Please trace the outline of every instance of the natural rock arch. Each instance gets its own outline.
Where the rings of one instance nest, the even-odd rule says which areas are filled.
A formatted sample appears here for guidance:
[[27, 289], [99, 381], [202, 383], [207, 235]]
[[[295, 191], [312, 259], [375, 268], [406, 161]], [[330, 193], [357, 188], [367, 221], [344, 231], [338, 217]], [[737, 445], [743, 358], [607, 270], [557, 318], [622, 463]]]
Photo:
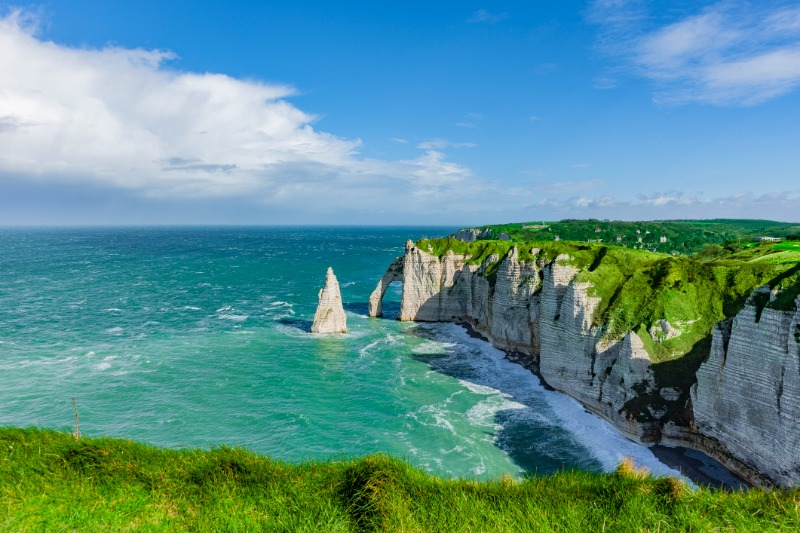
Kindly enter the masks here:
[[381, 278], [377, 286], [369, 298], [369, 317], [378, 317], [382, 316], [382, 300], [390, 284], [394, 282], [403, 282], [403, 255], [395, 259], [390, 265], [385, 273]]

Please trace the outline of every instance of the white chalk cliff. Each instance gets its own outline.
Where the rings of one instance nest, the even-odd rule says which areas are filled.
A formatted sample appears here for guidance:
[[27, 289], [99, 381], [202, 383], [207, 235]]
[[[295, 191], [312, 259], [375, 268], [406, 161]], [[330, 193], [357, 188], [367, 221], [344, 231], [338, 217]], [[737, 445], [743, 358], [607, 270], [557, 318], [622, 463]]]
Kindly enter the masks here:
[[343, 307], [342, 299], [338, 282], [332, 268], [328, 268], [326, 276], [325, 285], [319, 292], [319, 301], [311, 329], [311, 333], [347, 333], [346, 316]]
[[753, 470], [771, 481], [783, 486], [796, 485], [800, 482], [800, 351], [800, 297], [793, 312], [764, 308], [759, 315], [757, 307], [752, 300], [732, 320], [718, 324], [714, 332], [711, 354], [697, 372], [697, 383], [691, 390], [695, 431], [717, 442], [738, 464], [729, 465], [732, 469]]
[[459, 240], [466, 242], [473, 242], [479, 239], [490, 238], [492, 232], [488, 229], [483, 229], [470, 228], [468, 229], [461, 229], [454, 234], [453, 237]]
[[[632, 332], [615, 341], [606, 340], [591, 318], [600, 299], [591, 296], [591, 284], [575, 279], [580, 270], [570, 265], [570, 258], [563, 254], [548, 262], [531, 249], [535, 261], [521, 262], [516, 247], [503, 259], [491, 255], [480, 265], [450, 251], [438, 258], [407, 241], [404, 255], [393, 262], [370, 299], [370, 316], [380, 316], [380, 300], [389, 283], [400, 280], [403, 285], [399, 320], [467, 322], [497, 347], [506, 350], [531, 369], [539, 372], [546, 383], [580, 401], [587, 409], [608, 420], [629, 437], [640, 442], [684, 445], [708, 453], [752, 483], [787, 486], [800, 484], [800, 324], [800, 313], [764, 309], [756, 322], [756, 308], [750, 303], [729, 324], [719, 324], [713, 334], [711, 354], [697, 373], [697, 383], [687, 391], [675, 386], [658, 387], [650, 357], [639, 334]], [[667, 336], [681, 333], [664, 320], [657, 329]]]

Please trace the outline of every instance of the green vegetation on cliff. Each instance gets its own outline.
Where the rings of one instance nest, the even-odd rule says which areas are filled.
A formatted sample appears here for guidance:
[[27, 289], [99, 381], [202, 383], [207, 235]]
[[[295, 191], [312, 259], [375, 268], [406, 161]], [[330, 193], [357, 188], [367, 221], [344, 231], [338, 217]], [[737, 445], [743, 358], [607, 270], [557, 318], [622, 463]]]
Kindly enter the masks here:
[[[763, 304], [775, 309], [792, 310], [800, 287], [800, 246], [792, 243], [733, 244], [707, 249], [693, 257], [676, 256], [614, 246], [563, 241], [516, 242], [493, 240], [466, 242], [451, 238], [420, 240], [417, 245], [420, 249], [440, 257], [449, 252], [464, 256], [469, 264], [486, 264], [485, 274], [488, 278], [513, 247], [518, 248], [520, 261], [548, 262], [560, 255], [568, 256], [567, 263], [581, 270], [575, 280], [591, 283], [590, 295], [600, 299], [593, 316], [594, 324], [603, 328], [604, 336], [610, 340], [619, 340], [631, 330], [639, 333], [656, 361], [669, 359], [689, 352], [695, 343], [710, 333], [715, 324], [737, 313], [754, 290], [766, 284], [779, 291], [776, 299]], [[657, 330], [663, 318], [681, 333], [672, 337]], [[485, 262], [492, 254], [497, 260]]]
[[[769, 293], [761, 293], [754, 301], [760, 312], [765, 308], [793, 311], [800, 288], [800, 247], [795, 243], [760, 243], [710, 245], [693, 257], [666, 255], [645, 250], [570, 241], [519, 242], [483, 240], [468, 243], [450, 238], [419, 241], [418, 247], [439, 256], [451, 252], [468, 257], [468, 263], [485, 265], [483, 273], [494, 285], [494, 273], [511, 248], [518, 247], [521, 261], [535, 261], [541, 266], [560, 255], [569, 257], [564, 262], [579, 269], [575, 281], [590, 283], [589, 296], [599, 298], [591, 320], [606, 341], [618, 341], [634, 331], [643, 342], [652, 362], [657, 389], [648, 395], [641, 394], [626, 410], [641, 421], [649, 419], [654, 409], [675, 421], [683, 423], [682, 414], [697, 370], [709, 353], [714, 325], [739, 312], [755, 289], [767, 285], [777, 293], [771, 298]], [[660, 397], [658, 389], [674, 386], [680, 393], [677, 400], [667, 401]], [[484, 262], [493, 253], [497, 259], [494, 263]]]
[[613, 474], [569, 472], [517, 481], [506, 479], [494, 481], [447, 480], [432, 476], [399, 460], [381, 456], [321, 463], [286, 464], [239, 449], [222, 448], [209, 451], [160, 449], [123, 440], [107, 439], [74, 439], [68, 434], [49, 431], [0, 428], [0, 529], [7, 531], [321, 531], [327, 532], [372, 531], [441, 532], [478, 531], [797, 531], [800, 527], [800, 491], [767, 491], [759, 489], [737, 492], [690, 490], [674, 479], [649, 477], [624, 464]]
[[562, 240], [585, 242], [598, 240], [604, 244], [643, 248], [664, 253], [689, 255], [699, 252], [705, 245], [735, 241], [750, 242], [754, 237], [767, 236], [783, 238], [794, 238], [800, 231], [800, 224], [761, 220], [729, 219], [697, 220], [645, 221], [636, 222], [600, 220], [575, 220], [569, 219], [556, 222], [543, 221], [482, 226], [478, 229], [489, 230], [487, 238], [498, 239], [502, 233], [514, 241], [553, 241], [557, 236]]

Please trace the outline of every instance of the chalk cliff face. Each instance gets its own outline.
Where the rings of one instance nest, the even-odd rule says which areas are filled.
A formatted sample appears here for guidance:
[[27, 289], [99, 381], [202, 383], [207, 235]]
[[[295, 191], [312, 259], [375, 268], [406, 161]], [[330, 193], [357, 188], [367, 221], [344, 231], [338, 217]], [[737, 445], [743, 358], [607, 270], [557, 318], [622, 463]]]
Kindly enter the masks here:
[[490, 237], [491, 233], [489, 229], [484, 230], [473, 228], [467, 229], [461, 229], [454, 234], [453, 237], [459, 240], [466, 242], [473, 242], [481, 238], [486, 238]]
[[797, 484], [800, 479], [800, 359], [800, 297], [795, 304], [799, 310], [790, 312], [765, 308], [760, 314], [752, 299], [734, 319], [720, 324], [715, 328], [710, 356], [697, 372], [697, 383], [691, 390], [696, 432], [717, 440], [734, 458], [743, 463], [732, 467], [749, 467], [781, 485]]
[[[582, 401], [588, 408], [612, 421], [633, 437], [647, 438], [653, 434], [652, 423], [641, 424], [625, 407], [635, 394], [633, 386], [650, 391], [654, 383], [650, 361], [639, 337], [633, 333], [617, 343], [606, 343], [592, 327], [591, 315], [598, 300], [589, 296], [589, 284], [573, 282], [578, 270], [568, 264], [569, 257], [560, 256], [552, 263], [519, 261], [519, 252], [515, 247], [497, 266], [500, 257], [490, 256], [480, 264], [470, 264], [467, 258], [449, 251], [439, 258], [420, 249], [408, 240], [400, 275], [394, 262], [373, 293], [374, 298], [385, 288], [385, 280], [401, 278], [403, 283], [400, 320], [431, 321], [467, 321], [498, 348], [531, 356], [538, 363], [541, 374], [550, 385]], [[371, 315], [376, 317], [380, 306], [370, 305]], [[487, 278], [487, 268], [496, 267]]]
[[[630, 331], [619, 340], [604, 339], [602, 328], [593, 323], [593, 315], [600, 299], [592, 296], [592, 284], [578, 280], [579, 269], [571, 265], [570, 257], [562, 255], [548, 261], [541, 258], [536, 249], [530, 250], [533, 261], [521, 261], [519, 251], [514, 247], [504, 259], [490, 255], [480, 264], [449, 251], [439, 258], [408, 242], [401, 264], [396, 259], [370, 299], [370, 316], [380, 314], [379, 298], [389, 279], [403, 281], [400, 320], [468, 322], [498, 348], [528, 356], [521, 359], [537, 368], [545, 382], [578, 400], [589, 410], [609, 420], [625, 434], [641, 442], [664, 442], [695, 447], [717, 458], [744, 477], [756, 483], [790, 485], [800, 481], [800, 397], [800, 312], [789, 313], [765, 309], [756, 323], [754, 306], [748, 305], [734, 320], [729, 333], [721, 324], [714, 331], [711, 354], [697, 374], [697, 384], [689, 391], [674, 386], [659, 387], [654, 366], [639, 334]], [[665, 337], [681, 333], [663, 319], [653, 331]]]
[[346, 321], [346, 317], [343, 306], [339, 285], [332, 268], [328, 268], [326, 276], [325, 286], [319, 291], [319, 301], [311, 329], [311, 333], [347, 333]]

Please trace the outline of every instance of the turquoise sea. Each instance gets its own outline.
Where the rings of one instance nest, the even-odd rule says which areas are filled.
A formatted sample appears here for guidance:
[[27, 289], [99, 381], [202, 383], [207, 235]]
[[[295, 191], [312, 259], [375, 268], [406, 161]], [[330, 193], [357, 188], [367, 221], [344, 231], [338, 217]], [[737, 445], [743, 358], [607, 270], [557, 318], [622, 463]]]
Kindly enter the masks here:
[[[661, 474], [668, 471], [647, 448], [633, 444], [564, 395], [543, 389], [535, 375], [505, 359], [502, 353], [453, 324], [402, 323], [391, 319], [399, 310], [400, 284], [392, 285], [384, 303], [385, 320], [367, 318], [367, 298], [392, 259], [401, 254], [406, 240], [448, 234], [453, 228], [186, 227], [182, 228], [0, 228], [0, 425], [45, 427], [71, 431], [74, 423], [72, 396], [76, 398], [83, 435], [123, 437], [171, 448], [239, 446], [291, 462], [387, 452], [440, 475], [479, 478], [573, 469], [611, 470], [625, 455]], [[344, 336], [311, 335], [309, 330], [327, 266], [333, 266], [341, 286], [350, 332]]]

